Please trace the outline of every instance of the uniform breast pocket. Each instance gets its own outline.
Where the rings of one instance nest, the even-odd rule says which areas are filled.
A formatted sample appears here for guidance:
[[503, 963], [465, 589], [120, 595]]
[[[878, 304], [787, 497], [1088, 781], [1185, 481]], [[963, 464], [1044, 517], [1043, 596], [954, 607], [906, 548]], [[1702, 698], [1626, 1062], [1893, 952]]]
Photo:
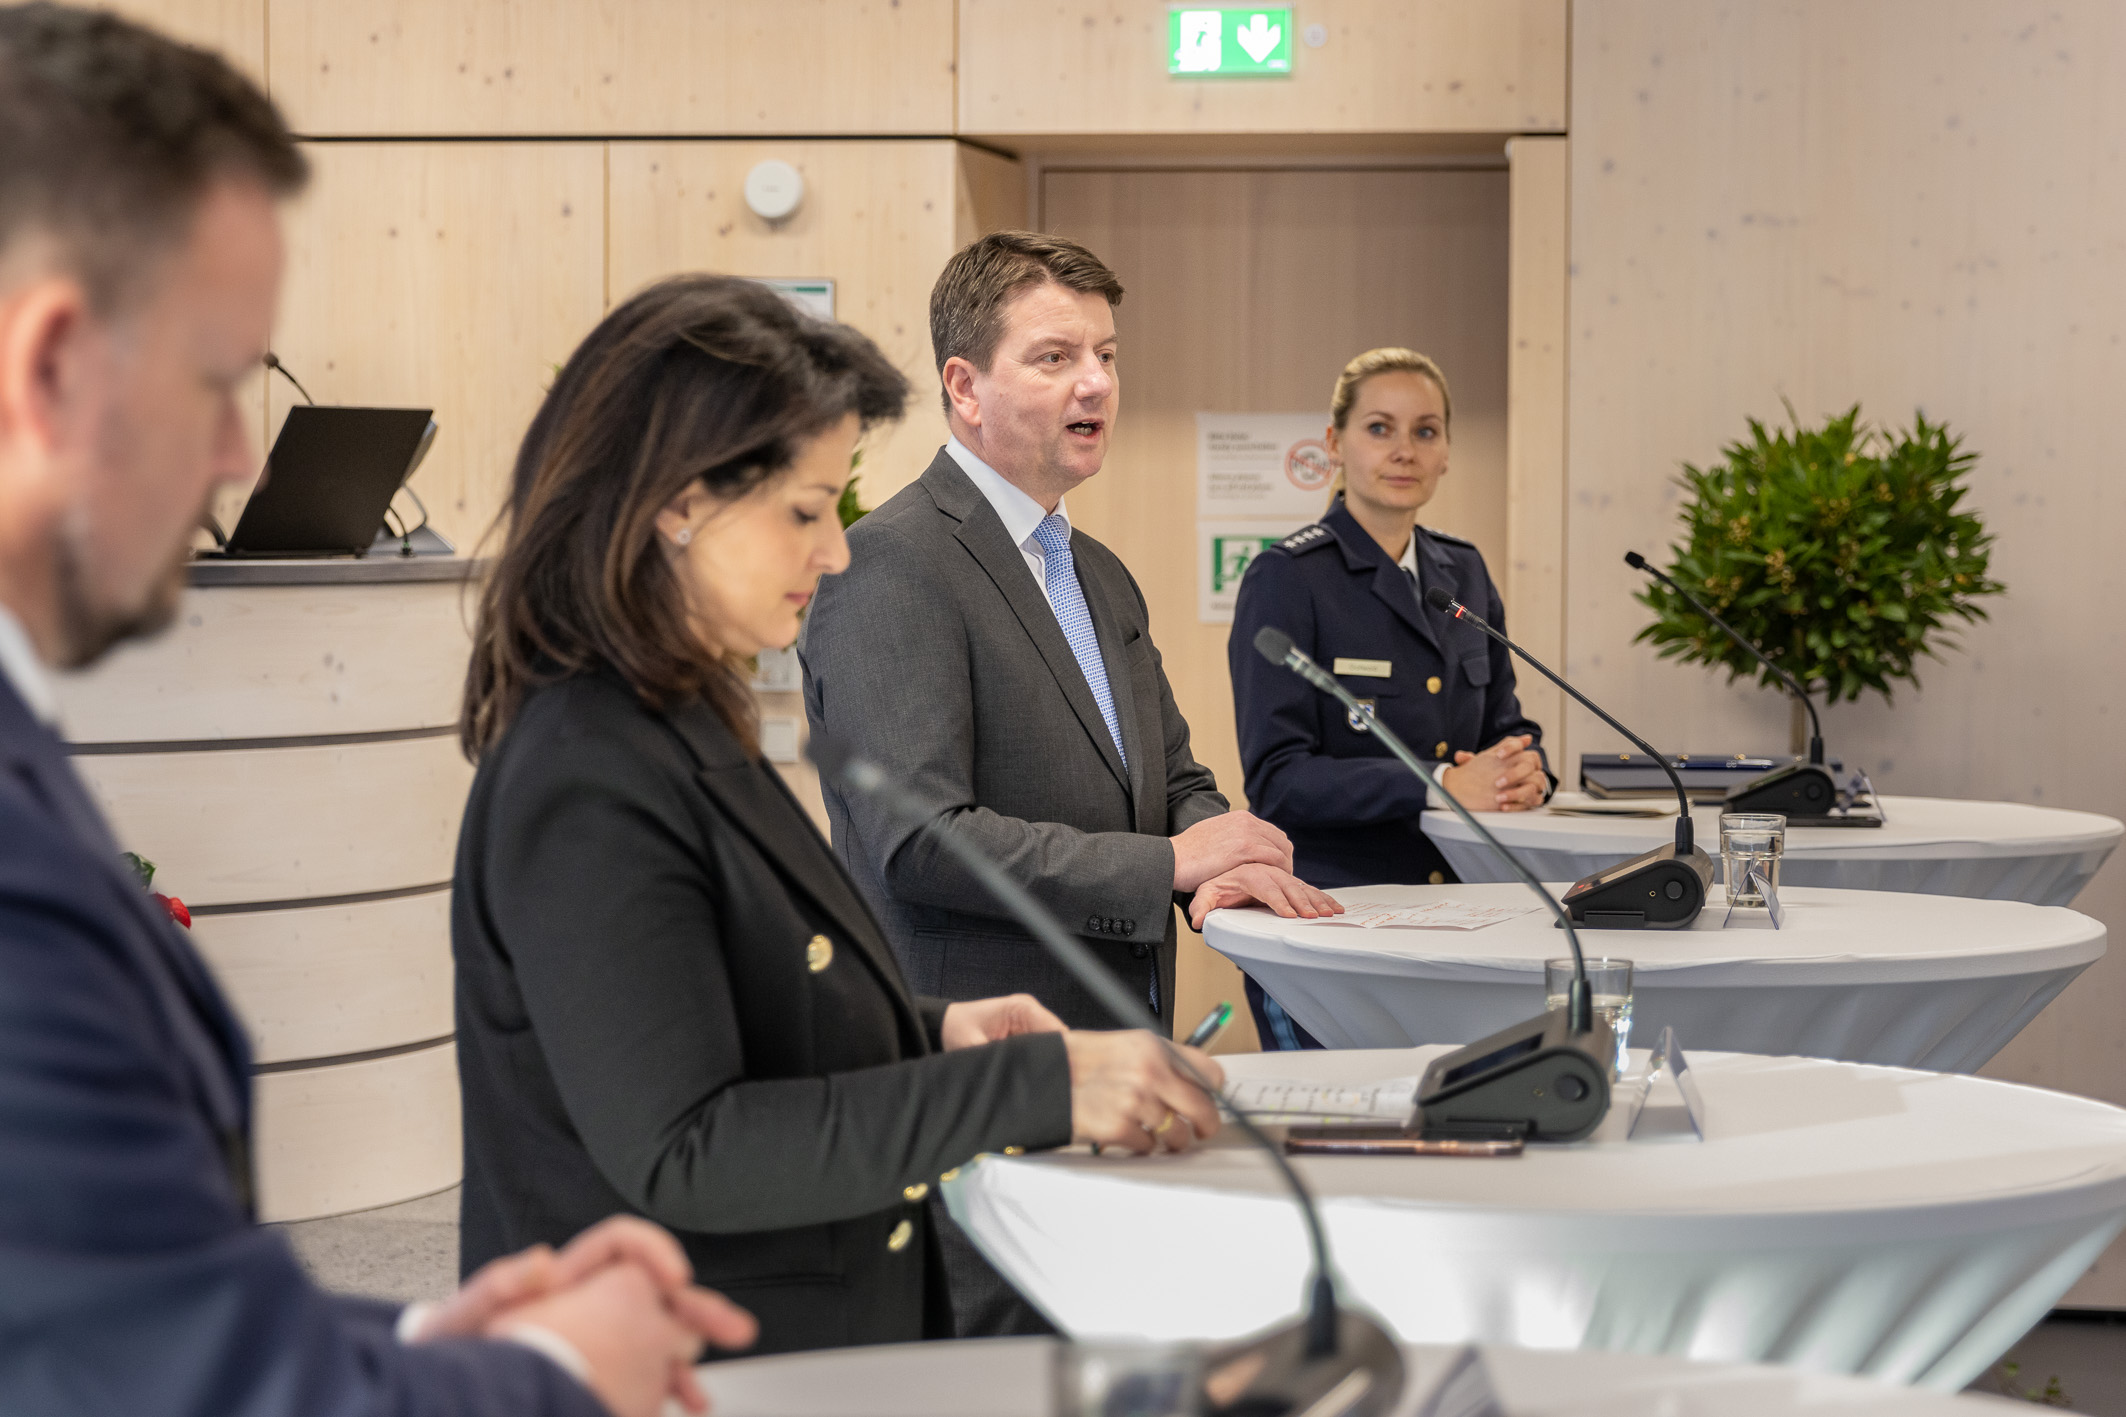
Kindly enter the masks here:
[[1492, 667], [1489, 652], [1480, 650], [1462, 660], [1462, 672], [1467, 682], [1472, 686], [1480, 689], [1488, 686], [1492, 678]]

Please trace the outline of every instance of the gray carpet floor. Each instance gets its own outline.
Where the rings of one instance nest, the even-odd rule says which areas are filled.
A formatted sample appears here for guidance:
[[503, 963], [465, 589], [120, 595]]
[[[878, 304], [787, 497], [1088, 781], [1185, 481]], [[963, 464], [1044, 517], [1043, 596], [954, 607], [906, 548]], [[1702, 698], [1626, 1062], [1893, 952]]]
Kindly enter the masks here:
[[[398, 1301], [442, 1297], [457, 1286], [457, 1188], [373, 1211], [281, 1226], [308, 1272], [327, 1288]], [[2040, 1325], [2016, 1345], [2002, 1365], [1974, 1386], [1972, 1390], [2026, 1397], [2038, 1406], [2067, 1407], [2088, 1417], [2126, 1417], [2126, 1315], [2060, 1314]]]

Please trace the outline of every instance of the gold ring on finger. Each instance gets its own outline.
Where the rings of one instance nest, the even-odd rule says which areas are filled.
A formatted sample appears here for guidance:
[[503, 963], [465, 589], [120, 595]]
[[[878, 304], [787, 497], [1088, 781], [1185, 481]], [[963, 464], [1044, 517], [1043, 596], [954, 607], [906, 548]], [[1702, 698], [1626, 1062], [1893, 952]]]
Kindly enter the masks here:
[[1169, 1110], [1161, 1124], [1152, 1130], [1150, 1134], [1156, 1137], [1161, 1137], [1171, 1128], [1178, 1119], [1178, 1114]]

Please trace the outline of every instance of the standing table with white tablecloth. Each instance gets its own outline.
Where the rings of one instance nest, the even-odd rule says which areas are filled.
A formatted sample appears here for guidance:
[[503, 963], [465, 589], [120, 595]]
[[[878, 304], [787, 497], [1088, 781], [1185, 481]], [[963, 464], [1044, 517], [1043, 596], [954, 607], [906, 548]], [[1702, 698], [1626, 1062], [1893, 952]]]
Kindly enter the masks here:
[[[2106, 930], [2100, 922], [2065, 908], [1887, 892], [1788, 888], [1780, 930], [1763, 910], [1737, 910], [1728, 929], [1724, 890], [1715, 886], [1708, 906], [1690, 930], [1579, 930], [1584, 952], [1634, 961], [1633, 1037], [1646, 1043], [1671, 1024], [1687, 1047], [1816, 1057], [1963, 1072], [1979, 1068], [2106, 949]], [[1334, 892], [1344, 903], [1462, 901], [1529, 911], [1477, 930], [1378, 928], [1281, 919], [1261, 909], [1216, 911], [1205, 921], [1205, 942], [1254, 978], [1307, 1029], [1332, 1049], [1468, 1043], [1542, 1010], [1544, 960], [1568, 953], [1554, 919], [1518, 884], [1368, 887]]]
[[[717, 1417], [1063, 1417], [1055, 1392], [1056, 1368], [1064, 1356], [1053, 1338], [1009, 1338], [869, 1347], [738, 1359], [702, 1365], [697, 1371]], [[1637, 1355], [1481, 1349], [1485, 1375], [1506, 1417], [1644, 1417], [1648, 1414], [1717, 1414], [1721, 1417], [1818, 1417], [1864, 1410], [1871, 1417], [2010, 1417], [2029, 1408], [1986, 1397], [1959, 1397], [1856, 1380], [1745, 1365], [1699, 1364]], [[1404, 1398], [1390, 1409], [1390, 1417], [1410, 1417], [1432, 1394], [1464, 1350], [1443, 1345], [1406, 1345]]]
[[[2126, 826], [2108, 816], [2013, 803], [1891, 796], [1881, 798], [1886, 824], [1878, 828], [1790, 827], [1781, 872], [1782, 884], [1909, 892], [2068, 905], [2118, 844]], [[1478, 813], [1480, 820], [1542, 880], [1578, 880], [1673, 839], [1674, 818], [1571, 815], [1542, 808], [1528, 813]], [[1421, 825], [1464, 883], [1514, 880], [1497, 855], [1449, 811], [1428, 810]], [[1705, 806], [1692, 813], [1697, 840], [1718, 862], [1718, 806]]]
[[[1708, 1121], [1703, 1143], [1677, 1127], [1672, 1089], [1657, 1088], [1638, 1141], [1623, 1140], [1624, 1107], [1583, 1144], [1532, 1147], [1520, 1158], [1294, 1157], [1317, 1197], [1344, 1291], [1404, 1340], [1661, 1353], [1712, 1361], [1774, 1362], [1955, 1391], [1979, 1376], [2051, 1308], [2126, 1222], [2126, 1110], [2075, 1097], [1981, 1079], [1813, 1060], [1705, 1053], [1692, 1058]], [[1140, 1158], [1073, 1151], [977, 1159], [942, 1186], [950, 1211], [1004, 1275], [1070, 1337], [1232, 1339], [1288, 1318], [1299, 1304], [1310, 1262], [1302, 1221], [1265, 1155], [1239, 1145], [1234, 1129], [1198, 1152]], [[1442, 1049], [1253, 1054], [1223, 1059], [1229, 1075], [1349, 1083], [1418, 1074]]]

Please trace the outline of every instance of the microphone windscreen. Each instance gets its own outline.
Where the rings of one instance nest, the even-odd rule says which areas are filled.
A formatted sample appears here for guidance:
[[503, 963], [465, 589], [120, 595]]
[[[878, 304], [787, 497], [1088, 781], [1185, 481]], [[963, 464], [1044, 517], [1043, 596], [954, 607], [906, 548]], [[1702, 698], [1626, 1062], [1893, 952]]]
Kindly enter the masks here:
[[815, 731], [810, 736], [806, 752], [823, 776], [831, 780], [839, 780], [854, 756], [853, 750], [844, 742], [826, 733]]
[[1627, 551], [1624, 558], [1628, 566], [1637, 570], [1646, 570], [1648, 564], [1643, 556], [1635, 551]]
[[1294, 646], [1291, 636], [1274, 627], [1266, 626], [1256, 634], [1253, 643], [1258, 653], [1274, 664], [1283, 665]]
[[1441, 587], [1436, 586], [1429, 589], [1426, 594], [1426, 602], [1438, 611], [1449, 611], [1454, 605], [1453, 597]]

